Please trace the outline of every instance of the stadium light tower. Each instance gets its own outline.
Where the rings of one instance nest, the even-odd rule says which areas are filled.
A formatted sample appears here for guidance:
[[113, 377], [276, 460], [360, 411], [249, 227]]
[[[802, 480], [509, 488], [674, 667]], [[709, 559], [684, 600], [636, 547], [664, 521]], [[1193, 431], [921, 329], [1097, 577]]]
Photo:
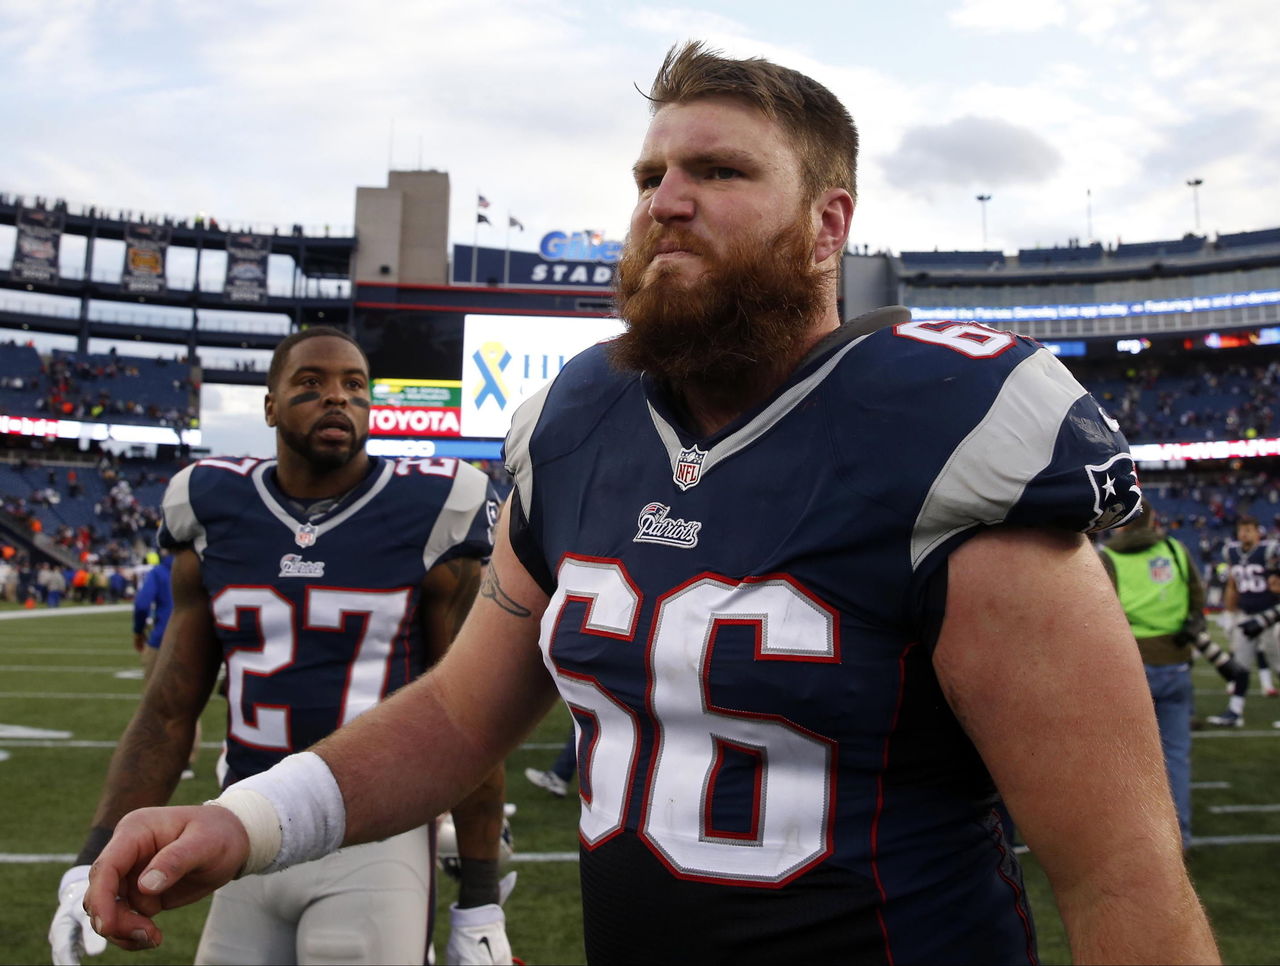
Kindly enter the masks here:
[[987, 246], [987, 228], [986, 205], [990, 201], [992, 196], [988, 193], [984, 193], [976, 195], [976, 200], [980, 203], [982, 228], [982, 250], [985, 250]]
[[1186, 180], [1186, 184], [1192, 189], [1195, 220], [1195, 231], [1199, 235], [1201, 225], [1198, 198], [1198, 192], [1199, 188], [1204, 182], [1202, 178], [1197, 177]]

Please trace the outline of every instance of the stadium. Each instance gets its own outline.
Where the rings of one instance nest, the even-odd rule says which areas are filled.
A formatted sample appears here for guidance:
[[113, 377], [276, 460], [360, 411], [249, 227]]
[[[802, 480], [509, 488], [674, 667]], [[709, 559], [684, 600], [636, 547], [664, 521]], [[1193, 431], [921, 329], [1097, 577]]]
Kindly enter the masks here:
[[[16, 669], [5, 720], [40, 723], [37, 731], [3, 736], [6, 775], [24, 769], [10, 812], [52, 813], [55, 800], [89, 802], [139, 683], [113, 674], [122, 657], [94, 644], [104, 617], [124, 644], [127, 618], [110, 608], [127, 602], [150, 558], [164, 485], [183, 465], [210, 453], [201, 434], [200, 388], [211, 385], [264, 386], [269, 351], [290, 332], [321, 324], [349, 330], [370, 358], [374, 399], [369, 450], [383, 456], [452, 457], [477, 463], [502, 490], [510, 486], [499, 460], [512, 412], [582, 349], [618, 331], [611, 294], [621, 241], [567, 227], [544, 234], [533, 251], [454, 243], [447, 237], [453, 189], [442, 171], [392, 170], [385, 186], [356, 189], [354, 228], [220, 224], [214, 218], [133, 211], [127, 198], [83, 203], [0, 192], [0, 543], [5, 555], [0, 604], [15, 611], [47, 611], [49, 593], [36, 578], [48, 567], [69, 571], [67, 601], [105, 608], [102, 617], [9, 623], [3, 652]], [[1141, 474], [1142, 488], [1172, 534], [1186, 544], [1207, 584], [1211, 611], [1221, 605], [1223, 548], [1241, 515], [1252, 515], [1272, 537], [1280, 525], [1280, 228], [1137, 242], [1078, 242], [1016, 251], [845, 251], [839, 284], [846, 319], [888, 304], [906, 305], [917, 322], [967, 322], [951, 333], [1009, 330], [1046, 344], [1122, 426]], [[1275, 961], [1277, 929], [1253, 904], [1264, 886], [1244, 887], [1243, 865], [1271, 866], [1280, 854], [1280, 780], [1255, 766], [1279, 733], [1269, 726], [1279, 707], [1255, 709], [1251, 730], [1202, 733], [1196, 751], [1196, 846], [1189, 857], [1229, 962]], [[549, 801], [513, 781], [507, 786], [519, 809], [513, 823], [522, 884], [508, 907], [514, 948], [527, 962], [581, 962], [573, 802]], [[22, 962], [48, 955], [42, 938], [58, 876], [78, 845], [88, 814], [64, 814], [56, 831], [32, 841], [11, 814], [4, 825], [6, 894], [24, 897], [0, 919], [0, 935], [30, 934], [6, 961]], [[174, 942], [160, 954], [106, 954], [99, 962], [190, 961], [202, 911], [175, 913]], [[1029, 872], [1046, 961], [1066, 961], [1065, 941], [1032, 858]], [[508, 765], [512, 775], [551, 757], [569, 723], [557, 712]], [[68, 771], [39, 772], [35, 748], [58, 746], [84, 764], [74, 790], [55, 788]], [[1210, 668], [1197, 664], [1198, 712], [1205, 717], [1221, 707], [1221, 684]], [[179, 789], [182, 801], [213, 797], [211, 774]], [[205, 714], [206, 748], [225, 725], [213, 705]]]

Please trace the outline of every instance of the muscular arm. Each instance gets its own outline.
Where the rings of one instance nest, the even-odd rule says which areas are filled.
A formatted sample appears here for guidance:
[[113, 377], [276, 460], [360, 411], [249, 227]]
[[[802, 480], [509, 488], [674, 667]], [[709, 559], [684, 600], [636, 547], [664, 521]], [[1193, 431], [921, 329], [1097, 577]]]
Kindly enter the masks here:
[[1130, 630], [1096, 555], [1084, 539], [1035, 531], [994, 530], [969, 540], [951, 556], [946, 613], [933, 663], [948, 700], [988, 766], [1029, 846], [1045, 867], [1065, 924], [1075, 962], [1219, 962], [1205, 915], [1186, 875], [1176, 818], [1164, 769], [1151, 700]]
[[476, 601], [448, 652], [431, 672], [314, 747], [332, 771], [342, 791], [346, 812], [346, 844], [375, 840], [406, 829], [455, 805], [480, 785], [548, 710], [557, 695], [537, 647], [540, 617], [549, 600], [512, 552], [507, 533], [507, 509], [496, 527], [495, 550]]
[[140, 704], [113, 754], [103, 792], [92, 820], [95, 828], [111, 829], [129, 810], [166, 803], [178, 782], [189, 753], [198, 719], [216, 682], [222, 654], [215, 639], [208, 598], [200, 579], [200, 562], [194, 550], [179, 550], [171, 569], [174, 606], [153, 671]]
[[[434, 665], [439, 662], [458, 633], [475, 599], [481, 578], [481, 563], [473, 559], [454, 559], [432, 568], [424, 582], [422, 615], [424, 634], [429, 664]], [[481, 782], [478, 786], [452, 808], [460, 859], [495, 861], [499, 858], [505, 796], [505, 765], [500, 762]]]

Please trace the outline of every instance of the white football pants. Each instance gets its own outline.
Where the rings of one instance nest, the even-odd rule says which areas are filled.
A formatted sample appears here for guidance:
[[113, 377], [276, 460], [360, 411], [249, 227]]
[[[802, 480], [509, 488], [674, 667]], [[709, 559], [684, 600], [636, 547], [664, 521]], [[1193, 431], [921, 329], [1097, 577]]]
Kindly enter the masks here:
[[268, 966], [272, 964], [423, 964], [426, 953], [429, 915], [433, 912], [433, 868], [428, 830], [424, 827], [378, 842], [345, 848], [324, 858], [268, 875], [253, 875], [233, 881], [216, 891], [194, 961], [202, 966]]

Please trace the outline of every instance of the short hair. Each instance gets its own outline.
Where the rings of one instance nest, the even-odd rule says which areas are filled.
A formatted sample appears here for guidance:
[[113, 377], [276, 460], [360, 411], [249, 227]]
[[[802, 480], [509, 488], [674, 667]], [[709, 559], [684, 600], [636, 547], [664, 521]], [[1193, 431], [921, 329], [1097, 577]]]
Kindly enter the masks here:
[[360, 352], [367, 373], [370, 367], [367, 355], [353, 336], [343, 330], [330, 326], [312, 326], [292, 333], [277, 344], [272, 356], [267, 375], [267, 389], [272, 392], [283, 372], [284, 366], [289, 354], [294, 346], [311, 338], [322, 337], [338, 338], [348, 342]]
[[1236, 525], [1237, 528], [1244, 525], [1249, 525], [1260, 528], [1260, 524], [1257, 518], [1253, 516], [1245, 514], [1237, 516]]
[[857, 199], [856, 173], [859, 135], [852, 117], [834, 94], [806, 75], [760, 58], [730, 59], [694, 40], [669, 49], [648, 95], [654, 114], [663, 105], [684, 103], [716, 96], [733, 97], [754, 107], [794, 137], [801, 166], [802, 183], [808, 202], [830, 187], [842, 187]]

